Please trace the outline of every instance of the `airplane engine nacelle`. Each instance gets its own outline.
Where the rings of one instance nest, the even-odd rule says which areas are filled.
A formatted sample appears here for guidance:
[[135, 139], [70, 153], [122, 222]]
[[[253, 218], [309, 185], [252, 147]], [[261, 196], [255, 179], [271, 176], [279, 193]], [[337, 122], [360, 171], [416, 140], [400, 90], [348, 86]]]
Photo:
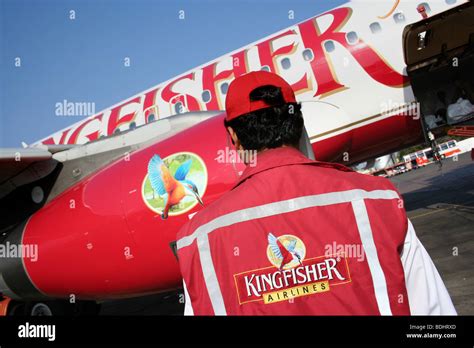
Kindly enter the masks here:
[[[221, 115], [209, 119], [173, 136], [135, 152], [128, 154], [66, 190], [29, 218], [25, 224], [9, 235], [8, 241], [12, 244], [37, 247], [37, 256], [13, 259], [3, 264], [0, 271], [0, 288], [8, 296], [20, 298], [39, 298], [45, 295], [64, 298], [73, 296], [83, 299], [119, 298], [175, 289], [181, 287], [181, 278], [177, 260], [171, 247], [176, 238], [177, 230], [202, 207], [190, 190], [192, 182], [204, 204], [208, 204], [232, 187], [244, 165], [240, 163], [233, 163], [232, 152]], [[179, 176], [176, 172], [182, 164], [189, 168], [184, 179], [189, 188], [186, 192], [179, 190], [169, 196], [174, 199], [167, 217], [162, 216], [166, 205], [163, 196], [152, 187], [148, 172], [149, 161], [156, 155], [160, 157], [172, 176]]]

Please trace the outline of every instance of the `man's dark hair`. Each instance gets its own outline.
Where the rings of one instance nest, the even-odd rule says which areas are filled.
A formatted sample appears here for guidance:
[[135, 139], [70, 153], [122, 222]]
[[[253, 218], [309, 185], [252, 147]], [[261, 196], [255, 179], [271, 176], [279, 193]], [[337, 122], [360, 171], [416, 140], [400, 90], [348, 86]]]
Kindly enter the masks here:
[[301, 105], [297, 103], [285, 103], [280, 87], [266, 85], [254, 89], [250, 94], [250, 100], [255, 101], [262, 100], [270, 107], [245, 114], [230, 121], [224, 120], [225, 127], [231, 127], [237, 135], [242, 145], [245, 150], [255, 150], [259, 151], [266, 148], [270, 149], [288, 145], [297, 147], [302, 133], [304, 123], [301, 111]]

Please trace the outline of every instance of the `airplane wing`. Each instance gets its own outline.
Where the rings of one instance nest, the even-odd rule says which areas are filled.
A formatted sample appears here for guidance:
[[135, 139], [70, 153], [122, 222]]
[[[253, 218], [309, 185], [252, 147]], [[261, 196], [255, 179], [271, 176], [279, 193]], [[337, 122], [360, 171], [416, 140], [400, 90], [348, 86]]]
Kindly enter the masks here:
[[40, 144], [22, 148], [0, 148], [0, 210], [2, 214], [0, 221], [0, 243], [3, 236], [15, 226], [20, 223], [25, 222], [27, 218], [58, 195], [74, 185], [87, 176], [92, 174], [112, 162], [137, 150], [174, 135], [206, 119], [220, 115], [220, 111], [213, 112], [194, 112], [170, 117], [152, 122], [137, 128], [84, 144], [59, 145], [55, 144]]
[[43, 144], [24, 148], [0, 148], [0, 201], [11, 192], [21, 186], [43, 178], [48, 175], [60, 164], [65, 165], [66, 172], [57, 179], [60, 183], [54, 192], [58, 194], [68, 187], [74, 184], [80, 179], [117, 158], [159, 139], [168, 137], [210, 117], [216, 116], [222, 112], [195, 112], [171, 117], [144, 125], [133, 130], [112, 136], [82, 145], [47, 145]]
[[0, 148], [0, 209], [2, 212], [2, 220], [0, 223], [0, 237], [5, 235], [11, 228], [25, 219], [43, 205], [56, 177], [62, 166], [61, 163], [53, 158], [54, 153], [66, 148], [67, 146], [61, 145], [60, 147], [49, 146], [17, 148]]
[[0, 199], [6, 196], [16, 188], [40, 179], [49, 174], [55, 168], [57, 163], [51, 163], [55, 160], [52, 160], [53, 153], [44, 148], [0, 148]]

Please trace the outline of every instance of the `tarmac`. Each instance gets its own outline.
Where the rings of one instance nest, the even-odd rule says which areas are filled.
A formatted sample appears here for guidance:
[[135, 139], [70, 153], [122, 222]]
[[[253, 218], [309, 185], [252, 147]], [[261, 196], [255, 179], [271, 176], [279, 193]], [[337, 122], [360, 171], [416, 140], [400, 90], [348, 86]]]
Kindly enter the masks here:
[[[447, 287], [457, 311], [459, 315], [474, 315], [474, 162], [471, 158], [469, 152], [454, 158], [444, 159], [441, 169], [436, 163], [401, 174], [390, 178], [404, 198], [407, 215], [412, 222], [418, 237], [430, 255]], [[181, 293], [169, 293], [124, 300], [107, 302], [102, 304], [101, 315], [182, 315], [184, 310]]]
[[419, 238], [433, 260], [450, 294], [456, 309], [459, 315], [474, 315], [474, 162], [471, 158], [469, 152], [456, 157], [445, 159], [441, 168], [436, 163], [390, 178], [403, 196], [408, 217], [412, 222]]

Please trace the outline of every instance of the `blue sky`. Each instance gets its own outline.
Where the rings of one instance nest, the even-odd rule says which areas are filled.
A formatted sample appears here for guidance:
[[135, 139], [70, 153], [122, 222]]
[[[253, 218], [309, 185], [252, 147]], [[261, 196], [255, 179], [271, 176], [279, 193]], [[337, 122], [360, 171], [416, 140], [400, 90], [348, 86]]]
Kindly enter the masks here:
[[[76, 0], [0, 0], [0, 147], [19, 147], [22, 141], [31, 143], [72, 124], [79, 121], [82, 117], [59, 117], [55, 115], [55, 105], [65, 99], [74, 102], [94, 102], [97, 112], [161, 82], [229, 52], [343, 3], [345, 0]], [[179, 10], [185, 10], [185, 20], [179, 20]], [[130, 67], [124, 67], [125, 56], [130, 58]], [[288, 10], [294, 11], [294, 20], [288, 18]], [[21, 67], [15, 67], [16, 58], [21, 58]], [[71, 9], [75, 12], [75, 20], [69, 18]]]

